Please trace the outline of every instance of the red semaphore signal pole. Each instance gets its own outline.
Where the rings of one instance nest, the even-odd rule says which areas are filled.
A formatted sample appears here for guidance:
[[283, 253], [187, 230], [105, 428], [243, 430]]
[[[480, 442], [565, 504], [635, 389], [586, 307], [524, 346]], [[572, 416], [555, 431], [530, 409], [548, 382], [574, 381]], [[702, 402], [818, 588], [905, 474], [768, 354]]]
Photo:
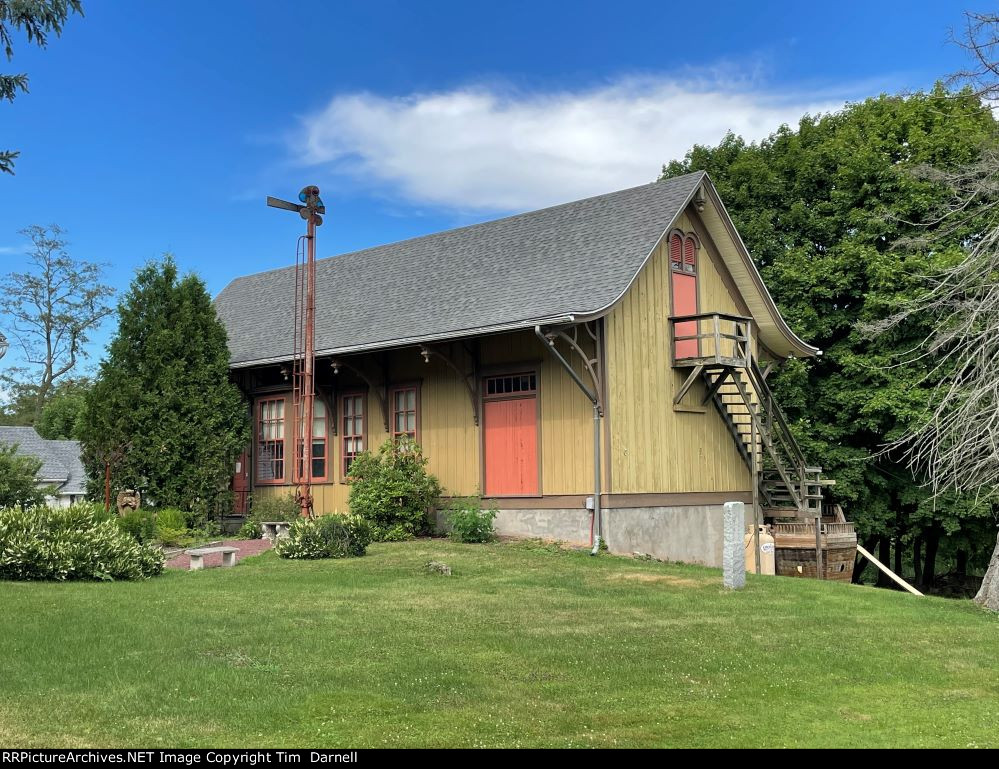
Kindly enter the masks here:
[[311, 517], [313, 513], [312, 478], [312, 448], [315, 388], [315, 298], [316, 294], [315, 243], [316, 228], [321, 225], [325, 208], [319, 196], [319, 188], [313, 185], [304, 188], [299, 194], [300, 205], [267, 196], [267, 206], [298, 212], [307, 223], [307, 234], [299, 239], [296, 256], [293, 358], [293, 396], [291, 477], [296, 489], [296, 497], [303, 517]]

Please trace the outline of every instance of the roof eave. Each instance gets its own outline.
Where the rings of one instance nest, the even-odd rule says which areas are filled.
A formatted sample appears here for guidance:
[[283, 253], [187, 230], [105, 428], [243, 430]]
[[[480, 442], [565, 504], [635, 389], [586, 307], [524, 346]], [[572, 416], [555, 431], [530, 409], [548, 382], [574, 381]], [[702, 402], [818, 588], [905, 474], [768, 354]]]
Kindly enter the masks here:
[[[822, 354], [821, 349], [810, 345], [795, 334], [781, 314], [750, 254], [735, 226], [709, 176], [705, 174], [703, 185], [707, 195], [718, 212], [720, 218], [736, 249], [753, 284], [757, 288], [775, 328], [784, 339], [790, 358], [795, 352], [800, 357], [816, 357]], [[775, 345], [767, 345], [773, 349]]]
[[[432, 334], [394, 339], [365, 344], [320, 349], [315, 352], [317, 357], [327, 357], [408, 347], [423, 344], [461, 339], [532, 328], [537, 325], [573, 322], [578, 320], [574, 313], [564, 313], [559, 315], [527, 319], [509, 323], [463, 329], [442, 334]], [[241, 369], [286, 363], [294, 358], [290, 353], [282, 355], [244, 361], [230, 362], [229, 369]]]

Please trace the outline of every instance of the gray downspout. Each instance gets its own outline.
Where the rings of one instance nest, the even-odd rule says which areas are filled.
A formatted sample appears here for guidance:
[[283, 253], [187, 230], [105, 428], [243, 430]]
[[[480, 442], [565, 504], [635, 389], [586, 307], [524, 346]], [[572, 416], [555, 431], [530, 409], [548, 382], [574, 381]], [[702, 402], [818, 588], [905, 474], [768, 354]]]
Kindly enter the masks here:
[[601, 411], [599, 399], [596, 394], [588, 388], [577, 374], [571, 365], [556, 348], [554, 341], [547, 338], [543, 333], [540, 326], [535, 325], [535, 334], [539, 339], [551, 352], [590, 401], [593, 407], [594, 429], [594, 493], [593, 502], [594, 528], [594, 542], [591, 555], [598, 555], [603, 536], [601, 508], [601, 463], [600, 440]]

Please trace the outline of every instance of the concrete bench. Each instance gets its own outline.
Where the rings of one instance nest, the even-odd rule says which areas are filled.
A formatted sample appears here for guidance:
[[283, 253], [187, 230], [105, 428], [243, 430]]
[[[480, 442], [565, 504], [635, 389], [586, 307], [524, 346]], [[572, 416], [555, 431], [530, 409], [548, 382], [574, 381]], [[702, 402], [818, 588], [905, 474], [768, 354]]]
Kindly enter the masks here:
[[236, 555], [238, 552], [238, 548], [230, 546], [218, 546], [211, 547], [188, 549], [183, 552], [190, 557], [190, 563], [189, 570], [199, 570], [204, 568], [204, 556], [214, 553], [222, 553], [222, 567], [233, 567], [236, 563]]
[[290, 525], [290, 522], [284, 521], [273, 521], [271, 522], [261, 522], [262, 539], [269, 539], [272, 543], [278, 538], [287, 538]]

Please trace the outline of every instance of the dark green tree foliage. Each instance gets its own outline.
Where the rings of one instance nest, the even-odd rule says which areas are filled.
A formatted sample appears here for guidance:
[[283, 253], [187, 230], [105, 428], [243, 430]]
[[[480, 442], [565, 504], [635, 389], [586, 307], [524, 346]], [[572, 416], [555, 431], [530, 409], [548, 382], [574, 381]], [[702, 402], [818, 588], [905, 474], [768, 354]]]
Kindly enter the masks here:
[[874, 340], [861, 326], [885, 318], [926, 287], [920, 277], [960, 258], [961, 232], [932, 252], [896, 247], [900, 240], [923, 232], [918, 224], [951, 195], [947, 187], [911, 173], [917, 167], [957, 168], [974, 160], [983, 144], [996, 134], [995, 119], [970, 91], [953, 94], [938, 85], [932, 92], [870, 99], [829, 115], [803, 117], [795, 130], [786, 126], [756, 145], [730, 134], [716, 147], [695, 146], [684, 159], [664, 166], [664, 178], [702, 169], [709, 173], [784, 316], [799, 335], [825, 352], [820, 359], [790, 362], [771, 379], [807, 455], [838, 482], [829, 494], [843, 505], [869, 544], [896, 537], [936, 546], [941, 534], [963, 532], [948, 544], [974, 549], [973, 557], [983, 556], [991, 545], [987, 506], [937, 499], [935, 508], [906, 467], [880, 451], [888, 441], [908, 431], [925, 413], [932, 383], [924, 380], [929, 364], [918, 361], [895, 365], [929, 333], [932, 319], [920, 314]]
[[29, 426], [33, 424], [37, 402], [38, 389], [36, 385], [0, 375], [0, 385], [6, 393], [5, 403], [0, 404], [0, 425], [9, 426]]
[[37, 486], [36, 477], [42, 465], [41, 461], [33, 457], [17, 454], [17, 446], [0, 443], [0, 508], [11, 507], [29, 507], [43, 503], [46, 489]]
[[111, 458], [113, 489], [138, 488], [155, 504], [211, 514], [224, 499], [235, 459], [250, 441], [248, 409], [238, 389], [229, 381], [227, 336], [201, 279], [194, 275], [179, 276], [173, 259], [167, 255], [162, 261], [149, 263], [139, 271], [119, 308], [120, 325], [87, 398], [81, 429], [84, 462], [91, 480], [91, 492], [97, 499], [103, 495], [104, 462]]
[[[83, 14], [81, 0], [0, 0], [0, 44], [8, 61], [13, 58], [13, 46], [12, 31], [17, 30], [23, 32], [29, 42], [45, 49], [50, 34], [61, 35], [65, 23], [70, 13]], [[12, 75], [0, 74], [0, 101], [12, 102], [19, 92], [27, 93], [28, 89], [28, 75], [21, 73]], [[0, 150], [0, 172], [13, 174], [14, 161], [19, 155], [17, 151]]]
[[91, 386], [91, 381], [86, 378], [63, 380], [51, 392], [35, 427], [41, 437], [51, 440], [76, 440], [79, 434], [86, 400], [86, 394]]

